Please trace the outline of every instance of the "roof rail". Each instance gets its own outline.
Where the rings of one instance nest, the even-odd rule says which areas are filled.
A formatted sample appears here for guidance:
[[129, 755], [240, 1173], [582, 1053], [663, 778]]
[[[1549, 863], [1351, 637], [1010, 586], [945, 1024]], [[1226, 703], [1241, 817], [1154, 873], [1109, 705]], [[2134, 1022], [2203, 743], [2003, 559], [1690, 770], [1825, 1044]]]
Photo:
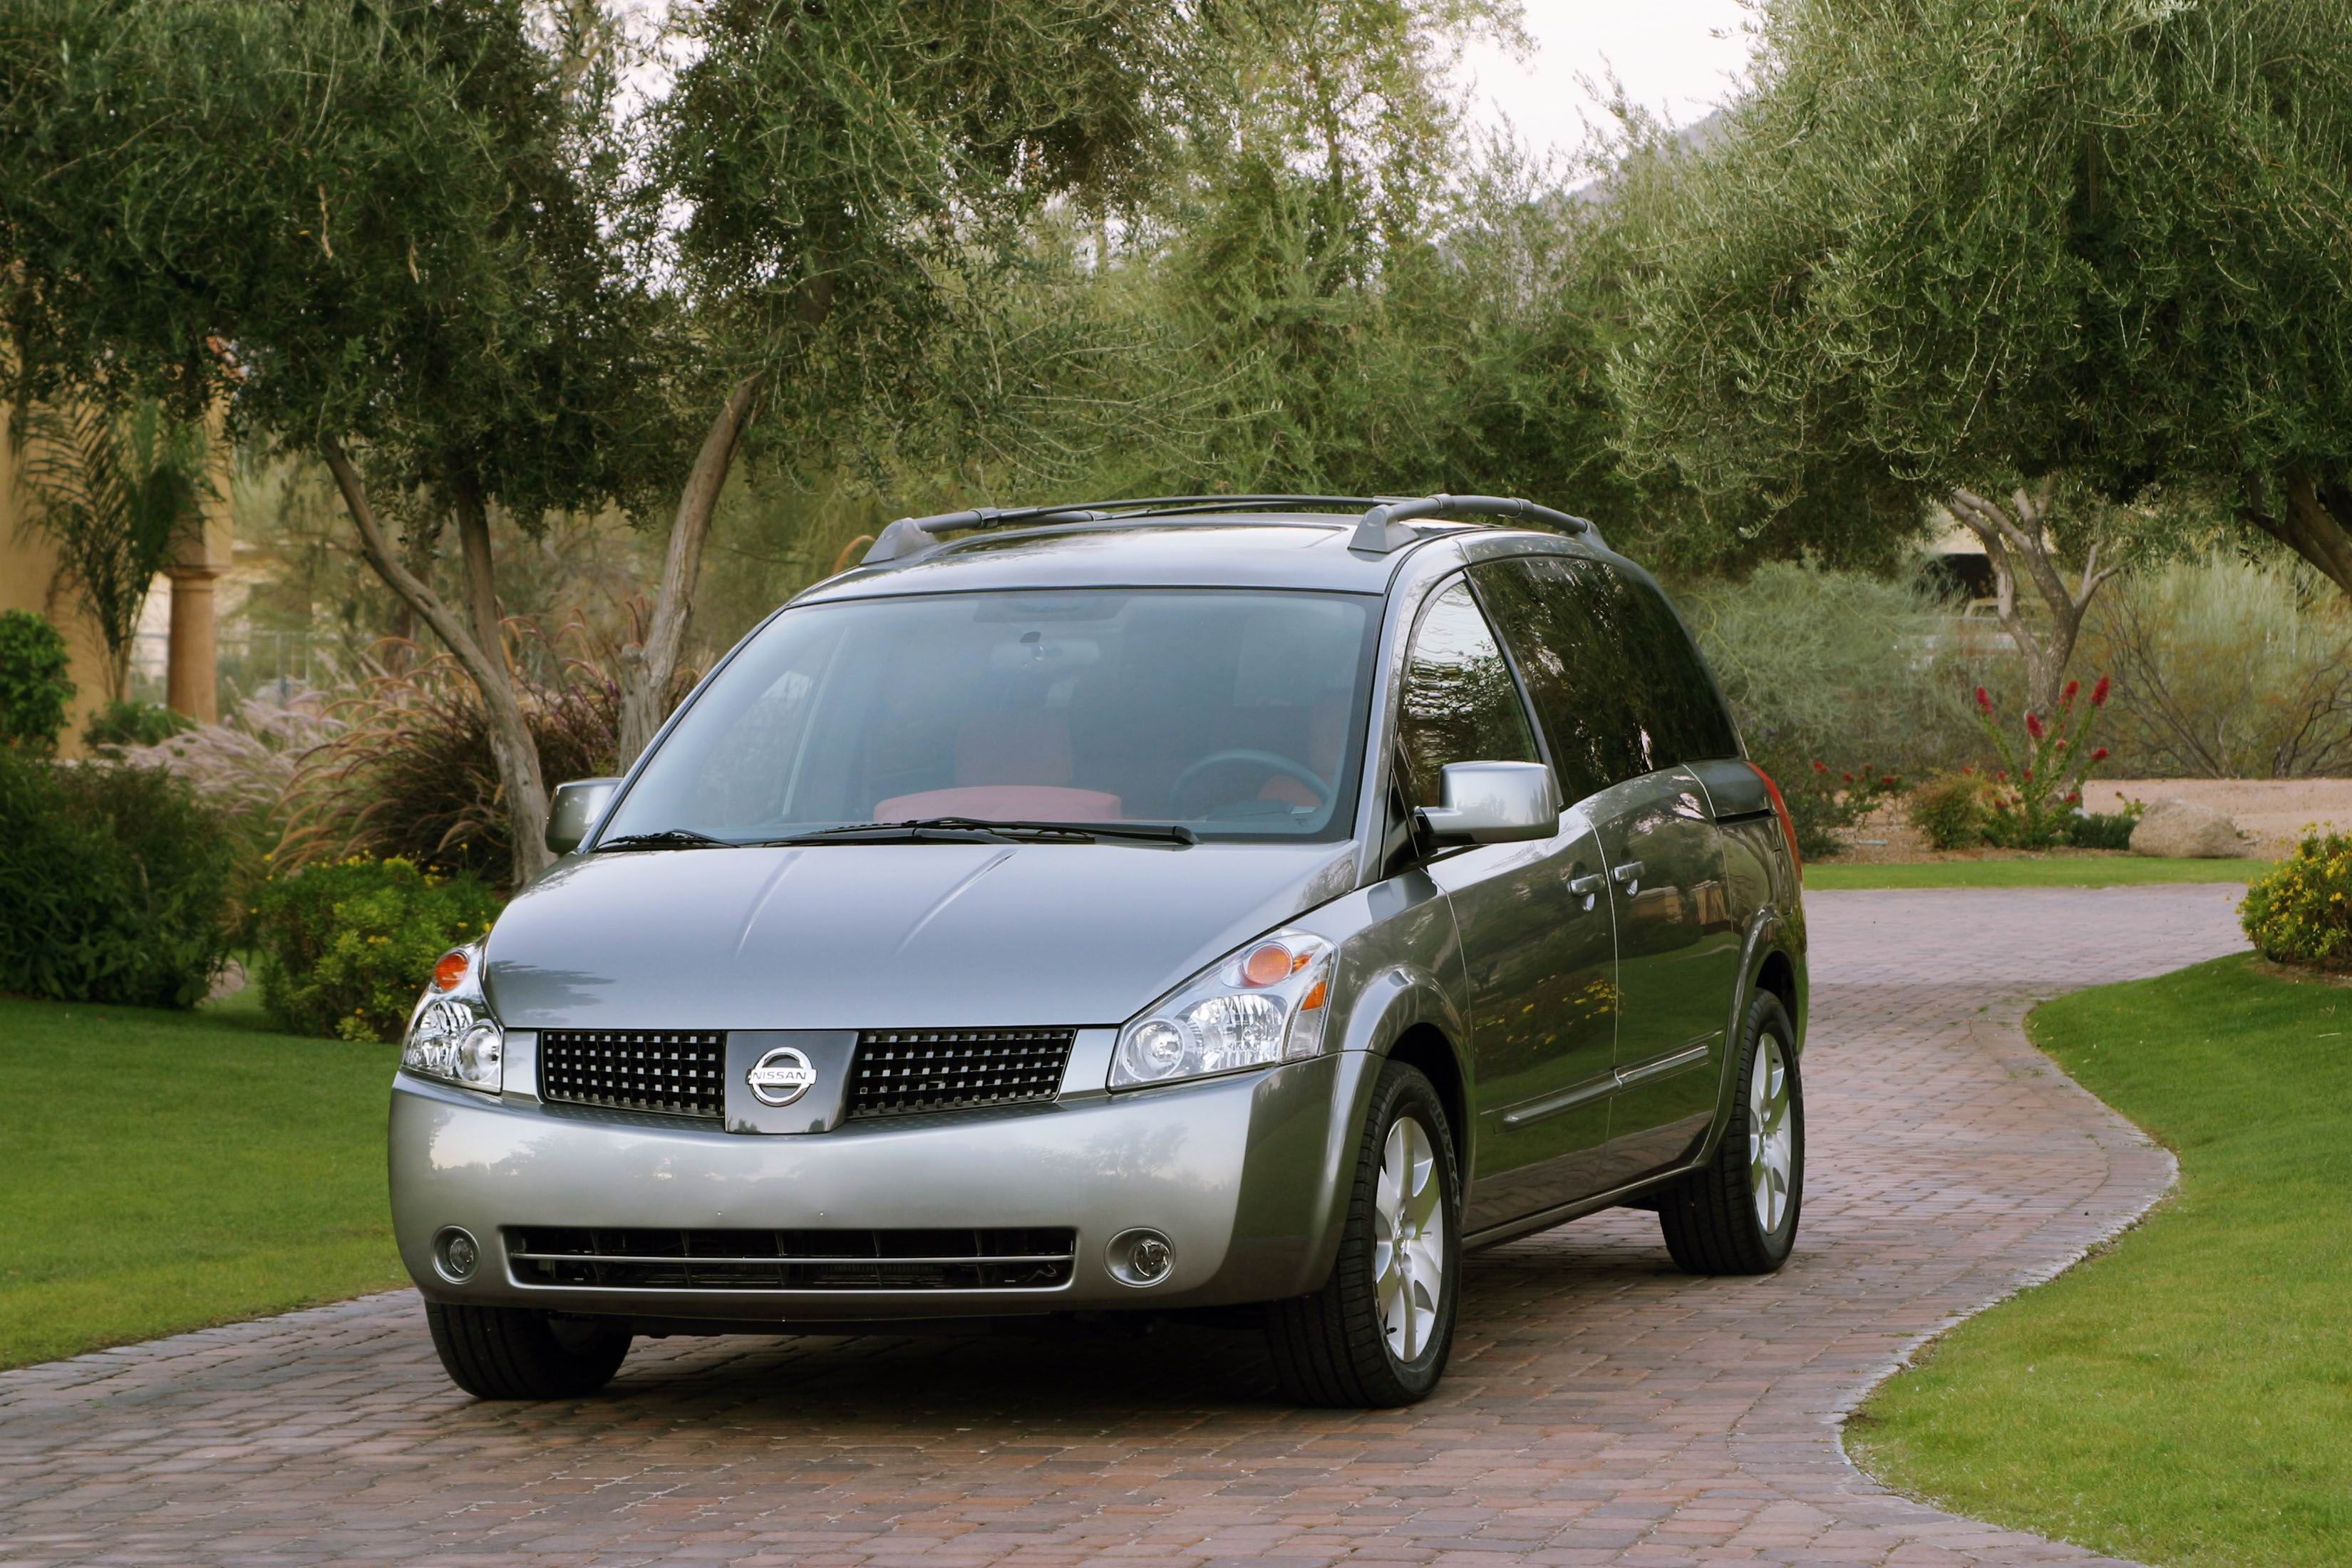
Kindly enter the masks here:
[[941, 531], [982, 529], [1015, 523], [1036, 524], [1095, 521], [1202, 512], [1314, 509], [1349, 510], [1401, 500], [1405, 498], [1289, 494], [1167, 496], [1010, 509], [982, 508], [948, 513], [898, 519], [881, 531], [861, 563], [872, 566], [907, 558], [939, 546]]
[[1468, 514], [1507, 517], [1600, 541], [1599, 531], [1591, 521], [1520, 499], [1486, 496], [1455, 496], [1440, 494], [1421, 499], [1376, 504], [1365, 513], [1349, 543], [1350, 550], [1377, 554], [1387, 554], [1412, 542], [1418, 535], [1404, 524], [1412, 521]]

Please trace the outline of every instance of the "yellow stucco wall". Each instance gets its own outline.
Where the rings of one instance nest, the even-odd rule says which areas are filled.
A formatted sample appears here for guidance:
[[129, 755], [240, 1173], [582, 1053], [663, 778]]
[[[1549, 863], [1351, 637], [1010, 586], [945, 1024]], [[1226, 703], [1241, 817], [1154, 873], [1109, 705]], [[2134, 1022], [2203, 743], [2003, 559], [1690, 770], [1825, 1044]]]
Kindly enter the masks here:
[[[108, 684], [105, 645], [94, 625], [82, 612], [72, 586], [60, 580], [55, 550], [44, 535], [21, 526], [27, 501], [19, 492], [16, 445], [6, 406], [0, 404], [0, 610], [21, 609], [45, 616], [65, 635], [71, 658], [70, 675], [77, 687], [60, 751], [68, 757], [80, 752], [79, 736], [89, 713], [107, 700]], [[226, 447], [215, 444], [215, 501], [206, 508], [205, 551], [212, 563], [226, 567], [233, 547]], [[154, 591], [157, 599], [168, 596], [168, 586], [159, 579]]]

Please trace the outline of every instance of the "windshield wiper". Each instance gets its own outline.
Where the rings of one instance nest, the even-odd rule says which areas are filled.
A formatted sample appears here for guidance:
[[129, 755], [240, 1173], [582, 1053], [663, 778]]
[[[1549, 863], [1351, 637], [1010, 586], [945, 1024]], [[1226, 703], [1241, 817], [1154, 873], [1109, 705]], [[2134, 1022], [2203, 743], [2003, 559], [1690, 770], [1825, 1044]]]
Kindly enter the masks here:
[[595, 847], [596, 851], [677, 849], [733, 847], [732, 842], [685, 828], [667, 828], [653, 832], [625, 835], [599, 842]]
[[1183, 825], [1085, 823], [940, 816], [890, 823], [851, 824], [821, 829], [771, 842], [792, 843], [820, 839], [857, 842], [920, 841], [1013, 841], [1024, 838], [1085, 843], [1106, 837], [1190, 846], [1198, 842], [1197, 834]]

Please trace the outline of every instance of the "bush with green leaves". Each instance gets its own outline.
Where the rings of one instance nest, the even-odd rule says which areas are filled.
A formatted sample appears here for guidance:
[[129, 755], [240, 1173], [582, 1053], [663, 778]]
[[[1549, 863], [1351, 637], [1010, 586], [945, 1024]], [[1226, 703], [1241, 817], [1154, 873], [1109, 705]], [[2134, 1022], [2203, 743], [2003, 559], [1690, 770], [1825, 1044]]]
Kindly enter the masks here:
[[83, 741], [93, 749], [155, 746], [196, 727], [195, 721], [163, 705], [130, 700], [116, 700], [94, 710], [84, 727]]
[[2307, 836], [2294, 853], [2273, 870], [2252, 881], [2240, 908], [2242, 926], [2250, 941], [2265, 956], [2277, 963], [2337, 971], [2352, 970], [2352, 836], [2332, 834]]
[[2073, 847], [2088, 849], [2127, 850], [2131, 836], [2146, 809], [2144, 802], [2134, 800], [2126, 802], [2122, 811], [2111, 813], [2091, 813], [2078, 810], [2065, 824], [2066, 842]]
[[192, 1007], [207, 994], [234, 949], [243, 843], [186, 784], [159, 770], [100, 763], [63, 765], [16, 749], [0, 748], [0, 990], [50, 999], [177, 1007]]
[[1930, 777], [1911, 790], [1906, 809], [1908, 821], [1927, 838], [1931, 847], [1943, 851], [1976, 847], [1984, 844], [1990, 800], [1995, 789], [1991, 782], [1969, 767]]
[[1885, 800], [1901, 793], [1904, 784], [1898, 775], [1875, 768], [1835, 769], [1818, 760], [1764, 754], [1755, 759], [1780, 788], [1801, 858], [1808, 861], [1832, 858], [1849, 847], [1843, 835], [1859, 823]]
[[77, 689], [68, 677], [69, 653], [62, 635], [44, 618], [22, 610], [0, 611], [0, 745], [26, 746], [45, 752], [53, 749], [66, 724], [67, 709]]
[[402, 858], [353, 858], [313, 864], [266, 881], [254, 902], [251, 924], [265, 1007], [280, 1025], [295, 1033], [354, 1040], [396, 1041], [437, 957], [450, 947], [483, 937], [501, 905], [497, 893], [470, 874], [438, 877]]

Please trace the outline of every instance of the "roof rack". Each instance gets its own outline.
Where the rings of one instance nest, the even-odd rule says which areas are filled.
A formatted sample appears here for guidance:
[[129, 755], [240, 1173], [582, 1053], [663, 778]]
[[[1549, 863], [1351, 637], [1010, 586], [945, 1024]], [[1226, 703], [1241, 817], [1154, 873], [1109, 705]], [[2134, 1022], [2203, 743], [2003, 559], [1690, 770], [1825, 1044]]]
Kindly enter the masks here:
[[1510, 517], [1599, 537], [1590, 521], [1521, 500], [1478, 496], [1374, 497], [1298, 494], [1171, 496], [1007, 509], [987, 508], [896, 520], [881, 531], [863, 559], [863, 565], [881, 565], [938, 548], [940, 532], [1020, 524], [1049, 525], [1253, 510], [1364, 510], [1349, 548], [1373, 553], [1391, 552], [1417, 536], [1402, 524], [1412, 520], [1465, 513]]
[[1475, 495], [1456, 496], [1440, 494], [1420, 499], [1379, 504], [1366, 512], [1349, 543], [1350, 550], [1383, 555], [1412, 542], [1418, 536], [1405, 524], [1412, 521], [1469, 514], [1506, 517], [1599, 540], [1598, 529], [1589, 521], [1520, 499]]

